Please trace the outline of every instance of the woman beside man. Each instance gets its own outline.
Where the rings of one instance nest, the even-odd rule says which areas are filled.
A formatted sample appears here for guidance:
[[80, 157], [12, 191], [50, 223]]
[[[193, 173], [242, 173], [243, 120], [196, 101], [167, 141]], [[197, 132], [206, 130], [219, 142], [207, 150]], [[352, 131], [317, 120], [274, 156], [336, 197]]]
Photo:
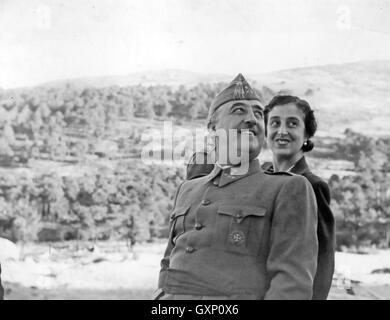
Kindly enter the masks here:
[[[306, 177], [312, 186], [316, 196], [318, 211], [318, 224], [317, 233], [319, 248], [317, 263], [317, 270], [313, 285], [313, 300], [323, 300], [327, 298], [331, 286], [334, 270], [335, 234], [334, 218], [330, 206], [330, 191], [326, 182], [311, 172], [304, 157], [304, 153], [311, 151], [315, 145], [310, 140], [314, 135], [317, 128], [317, 123], [312, 109], [306, 101], [294, 96], [286, 95], [281, 95], [273, 98], [269, 104], [265, 107], [264, 114], [266, 129], [267, 143], [273, 154], [273, 163], [265, 163], [262, 168], [267, 171], [286, 171]], [[187, 179], [192, 179], [209, 174], [214, 167], [205, 159], [210, 158], [208, 154], [196, 153], [187, 167]]]
[[267, 163], [263, 165], [263, 169], [271, 171], [286, 171], [306, 177], [312, 186], [316, 197], [318, 209], [318, 223], [317, 234], [319, 246], [319, 250], [317, 262], [317, 270], [313, 286], [313, 299], [318, 300], [322, 300], [327, 298], [331, 286], [334, 270], [335, 234], [335, 230], [334, 217], [330, 208], [330, 191], [327, 183], [310, 171], [305, 158], [304, 153], [312, 150], [314, 146], [310, 139], [314, 136], [317, 128], [317, 123], [313, 111], [310, 106], [306, 101], [294, 96], [275, 96], [265, 108], [265, 118], [267, 134], [267, 143], [273, 154], [273, 163]]

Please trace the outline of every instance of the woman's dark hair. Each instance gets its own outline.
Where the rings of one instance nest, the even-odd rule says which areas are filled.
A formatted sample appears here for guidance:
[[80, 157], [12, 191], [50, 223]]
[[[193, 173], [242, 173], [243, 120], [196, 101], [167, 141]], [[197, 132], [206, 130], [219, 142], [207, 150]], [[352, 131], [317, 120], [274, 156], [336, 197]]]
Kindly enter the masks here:
[[[292, 103], [296, 105], [296, 107], [302, 111], [304, 115], [304, 122], [306, 134], [308, 135], [308, 138], [310, 138], [313, 137], [317, 129], [317, 122], [314, 115], [314, 111], [311, 108], [308, 102], [295, 96], [287, 95], [278, 95], [273, 98], [265, 108], [264, 111], [265, 126], [267, 126], [269, 112], [276, 106], [281, 106], [286, 105]], [[314, 147], [314, 143], [309, 139], [302, 147], [303, 152], [311, 151]]]

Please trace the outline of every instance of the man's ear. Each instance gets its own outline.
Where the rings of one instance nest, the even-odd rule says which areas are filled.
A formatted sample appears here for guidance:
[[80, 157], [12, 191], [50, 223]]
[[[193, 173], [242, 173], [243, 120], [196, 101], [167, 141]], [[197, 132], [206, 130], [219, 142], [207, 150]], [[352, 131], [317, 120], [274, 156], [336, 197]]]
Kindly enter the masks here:
[[216, 136], [216, 131], [215, 129], [211, 129], [211, 127], [208, 131], [207, 135], [208, 139], [214, 140]]
[[207, 151], [209, 152], [213, 150], [215, 150], [215, 144], [216, 130], [211, 128], [209, 128], [207, 133], [206, 140], [207, 138], [206, 147]]
[[215, 123], [210, 121], [207, 126], [207, 130], [209, 134], [211, 131], [216, 131], [216, 127]]
[[212, 124], [208, 129], [208, 135], [212, 135], [215, 136], [216, 133], [215, 124]]

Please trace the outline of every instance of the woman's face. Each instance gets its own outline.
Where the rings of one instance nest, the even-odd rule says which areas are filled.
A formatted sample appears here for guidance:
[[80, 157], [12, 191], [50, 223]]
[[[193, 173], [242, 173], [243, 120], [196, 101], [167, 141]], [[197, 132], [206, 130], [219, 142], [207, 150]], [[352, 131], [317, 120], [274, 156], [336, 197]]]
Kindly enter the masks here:
[[295, 157], [298, 153], [302, 153], [301, 149], [306, 138], [306, 134], [304, 120], [304, 115], [302, 111], [296, 107], [295, 103], [288, 103], [290, 104], [276, 106], [268, 113], [267, 134], [267, 143], [275, 158], [290, 158]]

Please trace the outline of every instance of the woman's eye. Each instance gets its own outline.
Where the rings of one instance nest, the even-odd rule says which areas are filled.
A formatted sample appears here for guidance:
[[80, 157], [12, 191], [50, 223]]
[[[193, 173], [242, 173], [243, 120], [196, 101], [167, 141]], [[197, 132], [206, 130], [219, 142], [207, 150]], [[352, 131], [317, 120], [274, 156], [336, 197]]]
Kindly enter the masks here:
[[293, 121], [292, 121], [288, 123], [289, 127], [296, 127], [297, 125], [297, 123]]
[[278, 124], [278, 122], [276, 121], [271, 121], [270, 126], [272, 127], [276, 127]]

